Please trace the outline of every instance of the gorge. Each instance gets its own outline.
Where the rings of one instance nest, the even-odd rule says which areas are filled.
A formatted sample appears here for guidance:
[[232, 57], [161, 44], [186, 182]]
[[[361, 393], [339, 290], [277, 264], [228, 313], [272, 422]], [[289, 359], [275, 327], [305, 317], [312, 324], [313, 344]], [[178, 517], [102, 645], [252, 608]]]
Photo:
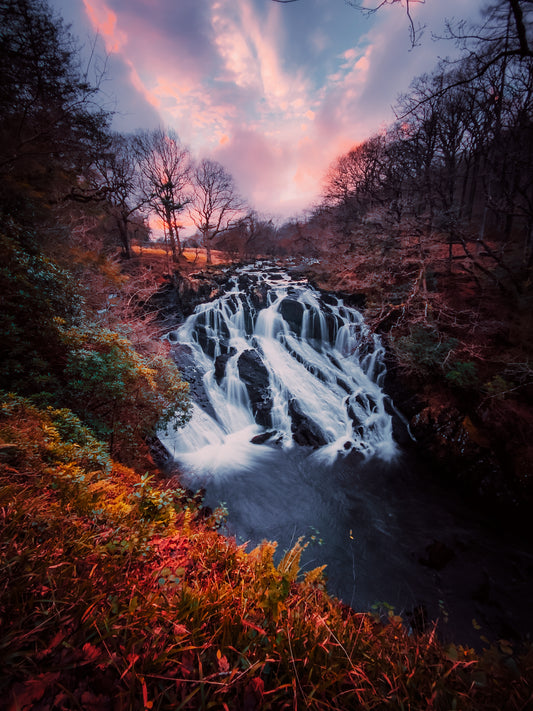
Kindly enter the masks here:
[[192, 419], [183, 429], [160, 432], [160, 438], [178, 467], [185, 486], [206, 489], [206, 504], [213, 508], [223, 502], [228, 510], [226, 533], [253, 547], [265, 539], [277, 541], [279, 555], [302, 537], [309, 544], [302, 558], [304, 571], [326, 564], [327, 590], [355, 609], [385, 611], [393, 607], [414, 629], [439, 618], [442, 637], [479, 647], [481, 638], [519, 638], [526, 628], [532, 629], [528, 603], [528, 581], [533, 565], [533, 556], [499, 531], [491, 530], [454, 491], [445, 490], [423, 467], [399, 402], [394, 404], [383, 388], [385, 377], [384, 349], [378, 336], [370, 331], [361, 312], [353, 306], [359, 299], [320, 292], [309, 285], [297, 268], [259, 262], [237, 270], [228, 270], [210, 299], [198, 304], [182, 325], [166, 331], [175, 361], [190, 384], [194, 402]]

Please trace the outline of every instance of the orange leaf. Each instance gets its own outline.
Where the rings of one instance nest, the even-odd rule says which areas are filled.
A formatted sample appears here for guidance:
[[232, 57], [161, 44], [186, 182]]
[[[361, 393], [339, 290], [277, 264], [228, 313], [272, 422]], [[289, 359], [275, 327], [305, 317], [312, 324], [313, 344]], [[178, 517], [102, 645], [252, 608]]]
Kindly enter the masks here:
[[229, 672], [230, 667], [228, 662], [226, 656], [222, 655], [221, 654], [219, 649], [217, 653], [219, 672], [225, 674]]
[[82, 649], [84, 654], [85, 660], [88, 662], [93, 662], [100, 658], [102, 652], [98, 648], [93, 645], [89, 643], [84, 644]]

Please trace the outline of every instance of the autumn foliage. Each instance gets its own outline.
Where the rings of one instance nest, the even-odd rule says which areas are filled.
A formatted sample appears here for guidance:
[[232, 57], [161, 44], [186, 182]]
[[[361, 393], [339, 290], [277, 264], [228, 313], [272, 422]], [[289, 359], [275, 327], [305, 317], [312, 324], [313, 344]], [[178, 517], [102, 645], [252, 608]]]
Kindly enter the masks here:
[[40, 410], [18, 397], [4, 397], [0, 417], [0, 502], [1, 620], [0, 663], [3, 670], [0, 691], [9, 709], [268, 709], [299, 708], [322, 709], [377, 708], [412, 709], [523, 709], [531, 699], [533, 657], [509, 656], [513, 649], [492, 649], [479, 659], [471, 649], [441, 645], [433, 628], [415, 635], [392, 612], [384, 619], [376, 615], [355, 613], [325, 593], [322, 568], [301, 575], [298, 562], [305, 542], [300, 541], [279, 559], [275, 544], [265, 543], [251, 551], [220, 535], [221, 511], [209, 512], [198, 506], [198, 498], [171, 482], [162, 484], [114, 462], [103, 447], [70, 411]]

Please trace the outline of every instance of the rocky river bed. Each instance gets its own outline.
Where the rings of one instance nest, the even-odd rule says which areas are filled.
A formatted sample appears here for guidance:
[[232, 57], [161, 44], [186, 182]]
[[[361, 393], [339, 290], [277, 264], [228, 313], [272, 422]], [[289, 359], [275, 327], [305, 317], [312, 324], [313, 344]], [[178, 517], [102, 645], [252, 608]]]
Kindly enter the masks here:
[[432, 474], [402, 412], [401, 389], [395, 388], [394, 400], [384, 389], [387, 382], [386, 357], [379, 338], [367, 328], [361, 311], [362, 297], [320, 292], [310, 287], [300, 269], [261, 264], [242, 269], [175, 277], [157, 296], [172, 354], [189, 384], [194, 404], [193, 423], [180, 433], [160, 433], [172, 463], [188, 488], [206, 490], [206, 504], [213, 507], [223, 501], [228, 508], [227, 533], [253, 545], [264, 539], [276, 540], [281, 553], [303, 535], [309, 543], [302, 562], [305, 567], [327, 564], [328, 590], [358, 611], [393, 607], [415, 628], [438, 618], [441, 635], [453, 641], [481, 647], [489, 640], [517, 640], [533, 633], [533, 616], [529, 603], [533, 590], [533, 552], [527, 541], [501, 529], [486, 515], [477, 514], [453, 487], [446, 487]]

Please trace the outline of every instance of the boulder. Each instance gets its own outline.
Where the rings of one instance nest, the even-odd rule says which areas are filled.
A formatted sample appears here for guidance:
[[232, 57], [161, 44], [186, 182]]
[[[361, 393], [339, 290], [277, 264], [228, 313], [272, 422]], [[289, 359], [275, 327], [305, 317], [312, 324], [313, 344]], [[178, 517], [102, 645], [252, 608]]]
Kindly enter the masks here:
[[288, 407], [288, 412], [291, 418], [291, 429], [294, 441], [301, 446], [309, 446], [316, 449], [328, 443], [319, 427], [302, 411], [300, 406], [296, 399], [292, 398], [289, 402]]
[[250, 399], [253, 414], [257, 423], [266, 427], [271, 427], [271, 412], [273, 404], [270, 388], [269, 375], [268, 371], [264, 365], [259, 354], [254, 350], [249, 349], [242, 352], [238, 358], [237, 365], [240, 378], [245, 385]]
[[215, 360], [214, 365], [214, 372], [215, 380], [219, 386], [225, 375], [227, 363], [230, 358], [236, 353], [236, 349], [232, 346], [227, 353], [223, 353], [218, 356]]
[[288, 324], [290, 329], [298, 335], [301, 335], [302, 322], [304, 307], [300, 302], [295, 299], [287, 297], [282, 300], [279, 309], [279, 311], [284, 319]]
[[254, 436], [250, 441], [251, 443], [260, 445], [263, 444], [269, 440], [275, 435], [277, 434], [275, 430], [271, 430]]

